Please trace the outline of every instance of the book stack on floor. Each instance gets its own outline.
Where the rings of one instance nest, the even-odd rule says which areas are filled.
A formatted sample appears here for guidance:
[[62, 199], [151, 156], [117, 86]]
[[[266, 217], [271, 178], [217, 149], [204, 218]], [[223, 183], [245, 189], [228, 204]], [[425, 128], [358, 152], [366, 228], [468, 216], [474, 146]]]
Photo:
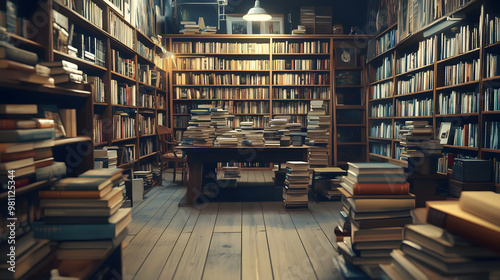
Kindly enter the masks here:
[[284, 207], [288, 208], [303, 207], [308, 207], [308, 188], [310, 184], [310, 178], [309, 165], [307, 162], [299, 161], [286, 161], [286, 170], [285, 185], [283, 189], [283, 203]]
[[0, 27], [0, 81], [9, 83], [20, 84], [28, 83], [29, 84], [45, 85], [54, 86], [54, 79], [50, 75], [50, 70], [45, 66], [38, 64], [38, 54], [22, 49], [16, 47], [9, 43], [10, 37], [5, 31], [6, 31], [4, 27]]
[[346, 231], [349, 223], [351, 228], [349, 237], [344, 237], [342, 242], [337, 243], [339, 252], [344, 258], [346, 263], [352, 266], [358, 266], [372, 277], [380, 273], [379, 264], [391, 262], [390, 252], [394, 249], [399, 248], [402, 239], [403, 227], [413, 222], [409, 212], [415, 207], [415, 197], [409, 193], [409, 185], [406, 180], [403, 168], [389, 163], [349, 163], [348, 175], [343, 177], [342, 188], [338, 189], [343, 193], [342, 200], [344, 209], [340, 212], [344, 220], [342, 231]]
[[132, 218], [130, 208], [121, 208], [123, 201], [123, 187], [116, 187], [123, 179], [123, 169], [94, 169], [86, 172], [75, 178], [66, 178], [58, 181], [51, 186], [51, 190], [39, 192], [40, 204], [43, 215], [43, 222], [35, 222], [32, 227], [36, 238], [47, 239], [60, 242], [57, 251], [57, 259], [104, 259], [114, 247], [118, 246], [127, 234], [126, 228]]
[[500, 264], [500, 210], [498, 204], [500, 200], [500, 194], [489, 192], [464, 192], [458, 201], [436, 201], [428, 202], [428, 213], [427, 220], [428, 224], [414, 225], [407, 225], [404, 230], [404, 239], [401, 249], [395, 250], [391, 253], [393, 259], [391, 264], [386, 264], [381, 266], [389, 279], [496, 279], [493, 274], [497, 277]]
[[239, 178], [240, 176], [240, 167], [236, 164], [232, 165], [234, 166], [226, 166], [222, 167], [222, 170], [224, 174], [224, 178]]
[[439, 139], [434, 139], [432, 126], [428, 125], [428, 121], [406, 121], [404, 126], [399, 131], [401, 142], [401, 158], [408, 160], [408, 166], [410, 173], [416, 173], [428, 175], [437, 173], [437, 163], [438, 159], [441, 155], [441, 151], [443, 147]]
[[[192, 139], [192, 146], [206, 146], [208, 147], [213, 146], [215, 137], [215, 129], [212, 124], [211, 117], [211, 111], [214, 106], [208, 105], [199, 105], [197, 109], [191, 109], [191, 118], [188, 124], [187, 130], [185, 131], [184, 136], [186, 138]], [[183, 140], [184, 144], [186, 142]]]
[[328, 157], [329, 151], [328, 146], [330, 134], [330, 118], [328, 115], [322, 100], [311, 100], [311, 109], [308, 113], [307, 118], [307, 136], [304, 143], [309, 146], [309, 162], [312, 167], [322, 167], [330, 165]]
[[322, 198], [329, 200], [340, 200], [343, 194], [337, 189], [341, 187], [341, 176], [346, 174], [345, 170], [343, 170], [337, 167], [324, 167], [322, 168], [313, 168], [313, 179], [312, 188], [314, 192]]
[[[8, 188], [9, 175], [13, 175], [16, 189], [18, 189], [37, 181], [49, 180], [54, 177], [60, 178], [66, 175], [66, 167], [64, 163], [54, 161], [52, 150], [54, 143], [55, 134], [54, 121], [49, 119], [35, 118], [38, 112], [37, 104], [0, 104], [0, 115], [2, 118], [0, 121], [0, 173], [2, 177], [0, 181], [2, 185], [1, 191], [6, 191]], [[15, 171], [14, 174], [8, 172]]]
[[83, 71], [78, 69], [78, 65], [74, 63], [64, 60], [60, 60], [62, 61], [42, 62], [40, 63], [43, 65], [50, 68], [50, 76], [54, 79], [54, 83], [58, 86], [70, 88], [78, 88], [83, 84], [85, 80]]

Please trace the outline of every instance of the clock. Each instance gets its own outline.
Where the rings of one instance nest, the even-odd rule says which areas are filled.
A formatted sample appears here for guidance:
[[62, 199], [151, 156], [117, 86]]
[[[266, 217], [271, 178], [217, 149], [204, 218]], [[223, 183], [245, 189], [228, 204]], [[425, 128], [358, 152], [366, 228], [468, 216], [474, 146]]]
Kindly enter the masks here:
[[336, 65], [337, 67], [356, 66], [356, 49], [352, 48], [337, 48], [336, 51], [336, 61], [337, 61]]

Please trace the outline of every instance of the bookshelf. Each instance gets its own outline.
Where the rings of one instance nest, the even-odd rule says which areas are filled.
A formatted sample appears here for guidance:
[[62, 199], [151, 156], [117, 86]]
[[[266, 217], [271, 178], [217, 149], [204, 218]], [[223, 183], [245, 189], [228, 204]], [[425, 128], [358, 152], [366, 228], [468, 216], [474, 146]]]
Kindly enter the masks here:
[[[446, 9], [446, 15], [460, 15], [462, 19], [458, 24], [426, 37], [422, 36], [440, 22], [442, 18], [421, 23], [406, 37], [397, 24], [390, 27], [374, 38], [368, 48], [369, 56], [367, 60], [368, 84], [367, 113], [370, 130], [370, 159], [387, 161], [404, 165], [399, 156], [399, 146], [398, 131], [405, 120], [427, 120], [437, 136], [442, 123], [448, 122], [452, 124], [452, 136], [444, 147], [443, 157], [440, 161], [440, 169], [446, 173], [446, 164], [448, 156], [476, 157], [493, 160], [498, 174], [498, 136], [491, 136], [496, 130], [499, 117], [498, 106], [494, 108], [498, 95], [498, 74], [496, 66], [498, 47], [495, 25], [495, 4], [485, 1], [465, 1], [464, 5]], [[396, 45], [378, 46], [396, 29], [399, 36]], [[384, 130], [392, 130], [392, 137], [379, 137], [387, 135]], [[420, 110], [414, 110], [415, 105]]]
[[[149, 29], [145, 30], [140, 24], [131, 24], [130, 16], [109, 6], [109, 2], [101, 0], [84, 0], [85, 7], [78, 11], [74, 1], [44, 1], [34, 5], [30, 1], [20, 0], [12, 2], [18, 7], [30, 5], [34, 8], [19, 9], [18, 19], [30, 21], [36, 32], [22, 34], [22, 30], [8, 33], [16, 47], [37, 53], [40, 61], [55, 61], [66, 60], [75, 64], [87, 75], [89, 84], [77, 89], [17, 83], [2, 79], [0, 90], [11, 94], [4, 94], [2, 104], [34, 104], [55, 106], [59, 109], [76, 109], [77, 137], [57, 138], [52, 149], [54, 161], [66, 163], [67, 176], [74, 177], [94, 167], [93, 149], [109, 146], [119, 146], [124, 148], [131, 157], [119, 157], [118, 166], [127, 170], [151, 170], [153, 164], [158, 161], [156, 125], [167, 125], [171, 118], [168, 105], [167, 68], [160, 56], [164, 48], [161, 40], [148, 38], [143, 32], [151, 33]], [[54, 267], [65, 268], [69, 273], [77, 265], [84, 267], [86, 277], [115, 277], [121, 274], [121, 250], [119, 246], [100, 261], [75, 263], [55, 260], [55, 252], [50, 253], [45, 259], [32, 268], [22, 279], [44, 278], [49, 269]], [[53, 181], [40, 180], [16, 189], [16, 199], [18, 204], [19, 222], [26, 226], [39, 219], [41, 215], [39, 207], [38, 190], [47, 189]], [[65, 49], [61, 49], [54, 41], [54, 23], [60, 17], [66, 19], [73, 36], [72, 46], [77, 49], [77, 54], [71, 54]], [[7, 193], [0, 193], [0, 201], [7, 201]], [[122, 119], [130, 125], [126, 128], [121, 126]], [[114, 0], [113, 3], [123, 3], [119, 0]], [[3, 210], [0, 216], [5, 217]]]
[[[255, 128], [262, 129], [268, 125], [268, 121], [276, 116], [291, 115], [292, 121], [301, 123], [305, 126], [310, 100], [323, 100], [327, 105], [329, 116], [342, 115], [352, 110], [358, 112], [360, 120], [356, 123], [343, 123], [337, 128], [341, 130], [353, 129], [365, 134], [364, 114], [365, 110], [363, 93], [364, 84], [361, 78], [364, 68], [359, 57], [363, 54], [368, 36], [325, 35], [305, 36], [275, 35], [240, 35], [206, 35], [166, 35], [166, 44], [174, 54], [170, 79], [170, 90], [172, 94], [169, 100], [172, 111], [171, 126], [176, 130], [176, 135], [179, 139], [187, 126], [190, 110], [195, 108], [199, 104], [211, 104], [228, 109], [230, 114], [236, 116], [232, 127], [238, 127], [241, 121], [253, 121]], [[335, 70], [338, 74], [355, 73], [358, 77], [355, 84], [334, 85]], [[346, 65], [338, 65], [334, 62], [336, 49], [340, 51], [347, 50], [352, 57], [353, 62]], [[336, 148], [337, 141], [331, 136], [330, 143], [330, 165], [337, 165]], [[366, 161], [366, 136], [353, 142], [352, 147], [359, 150], [360, 142], [364, 143], [359, 160]], [[331, 135], [335, 135], [336, 127], [332, 117]], [[335, 102], [337, 91], [341, 102]]]

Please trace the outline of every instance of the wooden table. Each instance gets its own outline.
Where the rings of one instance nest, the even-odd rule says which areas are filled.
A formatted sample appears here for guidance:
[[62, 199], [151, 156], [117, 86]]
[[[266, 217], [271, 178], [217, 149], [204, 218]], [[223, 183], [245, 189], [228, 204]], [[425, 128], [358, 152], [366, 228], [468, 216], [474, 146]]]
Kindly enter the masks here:
[[187, 159], [189, 171], [189, 177], [186, 196], [184, 200], [179, 203], [179, 206], [191, 206], [196, 204], [201, 193], [202, 189], [204, 175], [203, 170], [204, 166], [208, 164], [214, 164], [218, 162], [264, 162], [283, 163], [287, 161], [307, 161], [308, 146], [294, 147], [296, 146], [284, 147], [245, 147], [241, 146], [237, 147], [208, 147], [180, 146], [179, 148], [187, 154]]

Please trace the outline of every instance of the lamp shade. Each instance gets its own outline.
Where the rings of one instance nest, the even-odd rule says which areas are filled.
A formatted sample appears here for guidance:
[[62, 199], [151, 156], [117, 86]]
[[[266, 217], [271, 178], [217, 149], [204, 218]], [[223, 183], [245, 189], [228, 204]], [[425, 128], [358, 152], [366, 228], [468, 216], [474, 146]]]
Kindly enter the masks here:
[[273, 17], [267, 13], [261, 6], [260, 8], [260, 1], [256, 0], [255, 3], [254, 7], [249, 10], [247, 14], [243, 16], [243, 19], [249, 21], [265, 21], [269, 20]]

